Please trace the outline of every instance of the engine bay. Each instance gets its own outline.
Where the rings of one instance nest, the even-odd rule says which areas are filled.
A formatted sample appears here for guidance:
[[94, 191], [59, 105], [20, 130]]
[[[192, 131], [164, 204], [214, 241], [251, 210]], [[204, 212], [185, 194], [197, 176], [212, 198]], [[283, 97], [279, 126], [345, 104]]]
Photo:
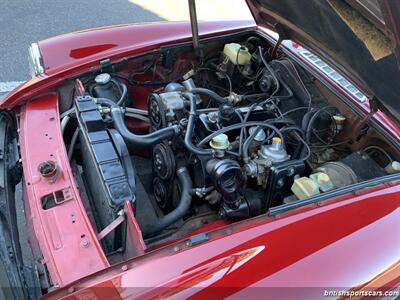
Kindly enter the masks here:
[[227, 224], [266, 214], [271, 208], [300, 201], [358, 183], [400, 171], [397, 150], [393, 147], [329, 89], [288, 56], [271, 46], [260, 36], [249, 35], [244, 37], [232, 37], [204, 42], [201, 56], [197, 57], [189, 44], [169, 46], [75, 78], [59, 90], [63, 135], [76, 182], [94, 228], [99, 232], [114, 224], [101, 241], [103, 249], [111, 260], [126, 248], [126, 227], [123, 222], [116, 223], [126, 202], [130, 204], [147, 246], [153, 247], [177, 240], [200, 230], [204, 225], [222, 221]]

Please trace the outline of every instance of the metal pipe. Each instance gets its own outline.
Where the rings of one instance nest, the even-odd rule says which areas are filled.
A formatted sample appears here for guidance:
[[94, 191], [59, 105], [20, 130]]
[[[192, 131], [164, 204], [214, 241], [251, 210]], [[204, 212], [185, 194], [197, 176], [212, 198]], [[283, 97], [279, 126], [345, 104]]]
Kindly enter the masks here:
[[79, 135], [80, 129], [81, 128], [77, 127], [72, 137], [68, 151], [68, 159], [71, 160], [73, 156], [75, 145], [77, 141]]
[[61, 121], [61, 130], [62, 134], [64, 133], [67, 125], [71, 117], [68, 115], [66, 115]]
[[193, 45], [196, 55], [199, 59], [202, 56], [201, 51], [199, 39], [199, 35], [198, 24], [196, 8], [195, 0], [188, 0], [189, 11], [190, 15], [191, 27], [192, 31]]

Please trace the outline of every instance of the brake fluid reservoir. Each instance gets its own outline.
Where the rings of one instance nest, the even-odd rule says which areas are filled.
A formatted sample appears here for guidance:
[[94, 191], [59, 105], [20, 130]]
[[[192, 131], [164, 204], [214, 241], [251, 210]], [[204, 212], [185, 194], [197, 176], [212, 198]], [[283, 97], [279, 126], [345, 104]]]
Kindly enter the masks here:
[[230, 44], [225, 44], [223, 53], [227, 56], [232, 63], [236, 65], [238, 64], [240, 65], [244, 65], [248, 63], [251, 59], [251, 55], [247, 48], [236, 43], [228, 43]]
[[296, 178], [295, 178], [294, 182], [291, 188], [292, 191], [297, 198], [297, 199], [301, 200], [309, 198], [320, 193], [318, 184], [313, 180], [307, 177], [298, 177]]

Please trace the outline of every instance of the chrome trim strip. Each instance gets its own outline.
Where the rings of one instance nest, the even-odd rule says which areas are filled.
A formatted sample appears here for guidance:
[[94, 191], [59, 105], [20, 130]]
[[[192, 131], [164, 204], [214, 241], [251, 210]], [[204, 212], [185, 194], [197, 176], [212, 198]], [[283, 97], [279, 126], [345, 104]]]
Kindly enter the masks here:
[[43, 61], [39, 46], [37, 43], [32, 43], [30, 47], [29, 48], [29, 52], [32, 77], [40, 75], [44, 73], [44, 68]]
[[367, 97], [352, 84], [336, 71], [315, 55], [307, 50], [303, 50], [298, 53], [315, 67], [321, 71], [345, 90], [354, 97], [360, 102], [362, 103], [366, 101]]

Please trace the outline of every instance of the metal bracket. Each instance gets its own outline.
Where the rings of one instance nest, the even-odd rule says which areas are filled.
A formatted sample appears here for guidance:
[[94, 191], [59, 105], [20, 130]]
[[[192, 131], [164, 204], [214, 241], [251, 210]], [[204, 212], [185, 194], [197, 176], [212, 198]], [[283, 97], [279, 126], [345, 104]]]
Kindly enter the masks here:
[[113, 231], [121, 224], [125, 221], [125, 215], [123, 210], [122, 210], [118, 212], [118, 214], [119, 216], [106, 227], [99, 233], [97, 234], [97, 238], [99, 241], [101, 240], [111, 232]]
[[99, 62], [100, 65], [102, 69], [109, 66], [111, 63], [111, 59], [109, 58], [105, 59], [104, 59]]
[[370, 110], [369, 116], [371, 117], [378, 111], [379, 107], [379, 103], [378, 99], [374, 96], [369, 100]]
[[365, 135], [369, 129], [369, 127], [367, 124], [374, 114], [378, 111], [379, 107], [379, 102], [376, 97], [373, 96], [369, 101], [370, 111], [361, 121], [357, 127], [355, 128], [354, 133], [357, 134], [355, 140], [358, 141], [362, 138], [361, 137]]

